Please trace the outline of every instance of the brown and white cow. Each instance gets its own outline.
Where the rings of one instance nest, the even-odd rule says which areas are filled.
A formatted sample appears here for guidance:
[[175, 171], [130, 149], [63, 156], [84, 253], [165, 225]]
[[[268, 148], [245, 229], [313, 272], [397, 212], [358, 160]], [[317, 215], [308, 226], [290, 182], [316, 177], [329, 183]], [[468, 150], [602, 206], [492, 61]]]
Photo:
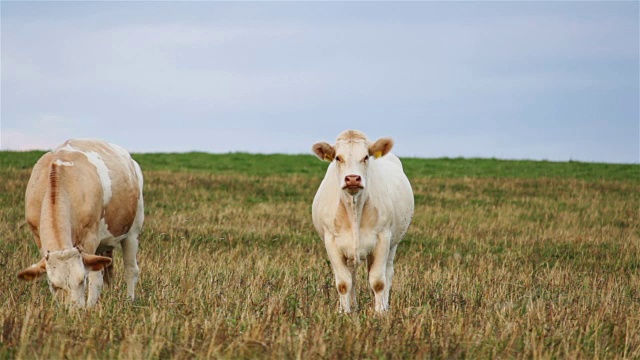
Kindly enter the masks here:
[[405, 234], [413, 216], [414, 200], [411, 186], [398, 157], [390, 153], [394, 142], [389, 138], [382, 138], [373, 143], [360, 131], [346, 130], [339, 135], [334, 146], [322, 141], [313, 145], [313, 151], [322, 160], [331, 162], [313, 201], [312, 212], [314, 226], [324, 242], [334, 273], [342, 311], [350, 313], [352, 306], [357, 307], [355, 284], [357, 266], [360, 260], [367, 260], [369, 283], [375, 298], [375, 310], [380, 313], [389, 309], [389, 292], [394, 271], [393, 263], [397, 247]]
[[85, 286], [88, 278], [88, 295], [87, 306], [92, 306], [97, 302], [103, 283], [103, 268], [111, 266], [113, 249], [120, 243], [123, 251], [126, 284], [129, 297], [133, 300], [139, 273], [136, 256], [138, 247], [138, 237], [144, 220], [143, 197], [143, 177], [139, 166], [122, 147], [99, 140], [91, 139], [77, 139], [68, 141], [53, 151], [42, 156], [33, 169], [26, 191], [26, 218], [42, 256], [39, 262], [19, 272], [18, 277], [24, 280], [33, 280], [46, 272], [51, 292], [55, 295], [62, 295], [70, 305], [85, 307]]

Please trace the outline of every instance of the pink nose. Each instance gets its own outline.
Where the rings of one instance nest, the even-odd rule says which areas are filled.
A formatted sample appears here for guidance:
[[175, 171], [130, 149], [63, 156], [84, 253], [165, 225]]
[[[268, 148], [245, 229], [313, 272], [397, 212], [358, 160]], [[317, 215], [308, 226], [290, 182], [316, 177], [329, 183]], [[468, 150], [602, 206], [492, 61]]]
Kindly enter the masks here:
[[361, 176], [357, 175], [347, 175], [345, 178], [345, 183], [347, 187], [357, 187], [361, 185]]

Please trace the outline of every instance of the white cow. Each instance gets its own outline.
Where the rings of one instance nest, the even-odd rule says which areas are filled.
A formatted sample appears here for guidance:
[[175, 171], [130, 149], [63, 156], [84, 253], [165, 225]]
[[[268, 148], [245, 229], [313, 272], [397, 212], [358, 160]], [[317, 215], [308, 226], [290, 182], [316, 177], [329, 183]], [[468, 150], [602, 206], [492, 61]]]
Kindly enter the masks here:
[[380, 313], [389, 309], [389, 292], [394, 271], [393, 263], [397, 247], [405, 234], [413, 216], [414, 202], [412, 189], [399, 158], [389, 152], [394, 145], [391, 138], [382, 138], [374, 142], [369, 141], [364, 133], [354, 130], [346, 130], [339, 135], [334, 146], [322, 141], [313, 145], [313, 152], [322, 160], [331, 162], [313, 201], [312, 212], [314, 226], [324, 242], [334, 273], [342, 311], [350, 313], [352, 306], [357, 307], [355, 284], [357, 264], [361, 260], [367, 259], [369, 283], [375, 295], [375, 310]]
[[46, 272], [51, 292], [55, 295], [62, 295], [71, 306], [85, 307], [85, 285], [88, 277], [88, 295], [87, 306], [92, 306], [97, 302], [103, 283], [103, 275], [108, 280], [111, 267], [113, 247], [122, 245], [128, 296], [133, 300], [139, 273], [136, 257], [138, 246], [138, 237], [144, 220], [143, 197], [143, 177], [139, 166], [124, 149], [116, 145], [93, 139], [78, 139], [68, 141], [53, 151], [42, 156], [34, 167], [26, 191], [26, 218], [42, 256], [39, 262], [19, 272], [18, 277], [24, 280], [33, 280]]

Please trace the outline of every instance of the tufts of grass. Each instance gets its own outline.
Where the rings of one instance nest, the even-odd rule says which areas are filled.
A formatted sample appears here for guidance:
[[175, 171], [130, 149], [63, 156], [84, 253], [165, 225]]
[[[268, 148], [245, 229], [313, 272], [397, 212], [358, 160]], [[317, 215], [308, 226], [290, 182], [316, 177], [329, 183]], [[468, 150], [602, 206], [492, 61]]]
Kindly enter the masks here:
[[[68, 311], [53, 300], [45, 281], [18, 282], [15, 272], [37, 261], [37, 249], [27, 228], [21, 225], [24, 217], [24, 191], [36, 154], [0, 153], [0, 280], [0, 358], [429, 358], [640, 358], [640, 183], [620, 164], [611, 173], [604, 164], [587, 164], [588, 172], [581, 172], [579, 164], [534, 164], [472, 159], [404, 160], [416, 197], [416, 213], [406, 238], [399, 247], [389, 315], [375, 316], [364, 272], [361, 268], [357, 280], [360, 310], [347, 316], [336, 313], [338, 296], [325, 251], [312, 226], [309, 207], [326, 165], [309, 156], [256, 156], [244, 154], [135, 154], [145, 173], [146, 222], [140, 241], [139, 263], [142, 272], [134, 303], [126, 300], [121, 253], [115, 253], [115, 282], [103, 291], [99, 304], [89, 311]], [[509, 173], [499, 167], [508, 165], [518, 168]]]

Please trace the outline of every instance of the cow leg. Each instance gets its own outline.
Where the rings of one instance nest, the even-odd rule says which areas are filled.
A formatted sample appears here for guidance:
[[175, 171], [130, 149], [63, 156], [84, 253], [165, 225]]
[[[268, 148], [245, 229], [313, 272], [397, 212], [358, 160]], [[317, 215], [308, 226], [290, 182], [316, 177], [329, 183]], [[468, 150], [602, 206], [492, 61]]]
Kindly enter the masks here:
[[103, 279], [104, 284], [108, 287], [110, 286], [112, 282], [114, 277], [114, 273], [113, 268], [114, 270], [113, 255], [113, 248], [109, 249], [103, 250], [99, 248], [97, 253], [95, 254], [98, 255], [108, 257], [112, 259], [112, 260], [111, 264], [110, 264], [103, 269], [104, 274]]
[[357, 264], [356, 266], [355, 261], [350, 259], [346, 259], [347, 266], [349, 269], [351, 274], [352, 284], [350, 294], [350, 303], [352, 307], [353, 310], [357, 310], [358, 306], [356, 292]]
[[88, 294], [87, 307], [91, 307], [96, 304], [100, 295], [103, 284], [103, 270], [98, 271], [89, 271], [88, 278]]
[[369, 283], [374, 293], [375, 303], [375, 311], [380, 313], [388, 310], [388, 288], [390, 284], [387, 280], [387, 261], [389, 257], [390, 249], [390, 233], [386, 232], [378, 234], [378, 242], [375, 247], [371, 257], [371, 262], [369, 266]]
[[384, 290], [386, 291], [385, 297], [387, 300], [387, 302], [390, 302], [390, 298], [389, 294], [392, 286], [392, 281], [394, 273], [394, 269], [393, 265], [397, 248], [397, 244], [392, 246], [390, 250], [387, 258], [386, 269], [386, 279], [387, 283]]
[[355, 287], [353, 281], [352, 271], [348, 265], [347, 260], [335, 244], [335, 238], [330, 235], [325, 235], [325, 245], [329, 259], [331, 263], [334, 274], [340, 301], [340, 308], [342, 312], [347, 313], [351, 312], [351, 307], [352, 297], [355, 297]]
[[123, 257], [125, 277], [127, 288], [127, 292], [130, 300], [135, 300], [135, 289], [139, 274], [139, 268], [137, 262], [138, 238], [138, 232], [130, 232], [122, 242]]

